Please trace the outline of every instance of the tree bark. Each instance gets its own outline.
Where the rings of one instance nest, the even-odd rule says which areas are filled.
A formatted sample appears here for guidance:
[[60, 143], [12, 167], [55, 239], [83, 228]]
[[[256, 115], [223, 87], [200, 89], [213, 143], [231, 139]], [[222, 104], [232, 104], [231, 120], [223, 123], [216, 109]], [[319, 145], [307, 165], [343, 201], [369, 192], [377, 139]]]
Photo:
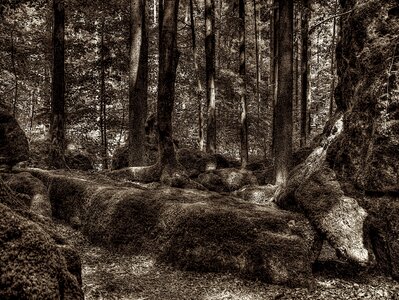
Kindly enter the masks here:
[[205, 0], [205, 31], [206, 35], [205, 40], [206, 62], [206, 86], [207, 108], [207, 130], [206, 151], [211, 154], [214, 154], [216, 151], [216, 107], [215, 84], [215, 0]]
[[292, 136], [293, 128], [292, 115], [293, 93], [293, 2], [289, 1], [279, 0], [279, 21], [278, 54], [278, 77], [277, 98], [275, 110], [275, 141], [274, 146], [275, 160], [274, 160], [276, 184], [286, 184], [291, 166], [292, 154]]
[[18, 76], [16, 66], [16, 60], [15, 58], [16, 54], [16, 50], [14, 38], [14, 27], [11, 31], [10, 36], [11, 34], [11, 63], [14, 76], [14, 91], [13, 108], [12, 113], [13, 111], [13, 116], [16, 117], [17, 106], [18, 98]]
[[259, 51], [260, 39], [260, 35], [258, 31], [258, 14], [257, 9], [256, 0], [253, 0], [254, 18], [254, 27], [255, 49], [255, 58], [256, 76], [256, 80], [255, 93], [257, 104], [257, 109], [258, 129], [260, 125], [259, 123], [260, 119], [261, 101], [260, 86], [261, 74], [260, 70], [261, 52]]
[[53, 0], [53, 61], [52, 96], [51, 102], [50, 137], [51, 140], [50, 147], [49, 161], [51, 166], [57, 168], [62, 168], [66, 166], [64, 154], [65, 150], [65, 100], [64, 61], [65, 42], [64, 41], [65, 13], [63, 0]]
[[104, 42], [105, 36], [105, 17], [102, 15], [101, 26], [100, 62], [100, 111], [100, 124], [101, 146], [101, 156], [103, 167], [103, 169], [108, 169], [108, 156], [107, 154], [108, 150], [107, 133], [107, 129], [106, 122], [107, 124], [106, 105], [106, 97], [105, 74], [105, 40]]
[[275, 111], [277, 91], [278, 81], [277, 82], [278, 66], [277, 62], [278, 54], [278, 38], [279, 32], [278, 21], [279, 17], [278, 4], [278, 0], [271, 0], [272, 8], [270, 18], [270, 82], [271, 108], [272, 112], [271, 145], [271, 152], [274, 159], [275, 155], [274, 151], [275, 139], [275, 125], [276, 121], [275, 116]]
[[[336, 18], [334, 18], [333, 21], [333, 31], [331, 49], [331, 67], [330, 71], [332, 79], [331, 83], [330, 96], [329, 114], [329, 118], [332, 118], [334, 109], [334, 103], [335, 83], [335, 78], [336, 80], [335, 73], [335, 58], [336, 38]], [[334, 15], [336, 15], [338, 6], [338, 0], [336, 0], [334, 5]]]
[[240, 43], [239, 50], [239, 72], [241, 84], [240, 91], [241, 114], [240, 121], [240, 140], [241, 150], [240, 154], [241, 158], [241, 167], [244, 168], [248, 165], [248, 134], [247, 111], [246, 84], [246, 55], [245, 50], [246, 36], [245, 29], [246, 25], [245, 14], [245, 0], [239, 0], [239, 8], [240, 30], [240, 35], [239, 39]]
[[145, 151], [145, 125], [147, 114], [147, 100], [148, 78], [148, 40], [146, 26], [146, 21], [145, 0], [131, 0], [130, 14], [130, 39], [129, 78], [129, 136], [128, 140], [129, 144], [129, 166], [140, 166], [144, 165]]
[[175, 95], [175, 87], [176, 71], [178, 63], [179, 55], [177, 47], [177, 24], [179, 0], [164, 0], [163, 11], [159, 11], [161, 19], [160, 30], [159, 57], [159, 72], [158, 91], [157, 114], [159, 138], [159, 148], [161, 169], [176, 169], [178, 165], [173, 140], [172, 117]]
[[200, 73], [198, 65], [197, 54], [196, 33], [195, 28], [194, 9], [193, 0], [189, 0], [190, 16], [190, 22], [191, 32], [192, 44], [193, 58], [195, 71], [197, 78], [197, 88], [196, 93], [198, 97], [198, 141], [200, 151], [204, 151], [204, 141], [205, 143], [204, 136], [205, 136], [204, 131], [203, 107], [202, 94], [203, 90], [200, 78]]
[[303, 147], [307, 144], [308, 123], [308, 109], [309, 87], [309, 49], [308, 51], [309, 44], [309, 40], [308, 36], [309, 30], [309, 20], [310, 8], [308, 0], [303, 0], [303, 9], [301, 23], [301, 87], [301, 93], [300, 97], [301, 101], [301, 117], [300, 140], [300, 146]]

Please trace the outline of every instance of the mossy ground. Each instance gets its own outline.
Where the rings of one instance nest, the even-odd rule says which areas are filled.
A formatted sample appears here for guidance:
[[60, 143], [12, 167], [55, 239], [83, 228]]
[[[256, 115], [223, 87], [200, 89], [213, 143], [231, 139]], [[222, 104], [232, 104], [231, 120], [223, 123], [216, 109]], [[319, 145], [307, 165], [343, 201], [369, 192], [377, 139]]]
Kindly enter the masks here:
[[335, 259], [328, 248], [323, 251], [322, 255], [323, 263], [319, 263], [315, 269], [316, 286], [312, 289], [300, 288], [291, 288], [239, 278], [230, 274], [205, 273], [182, 271], [161, 264], [156, 264], [151, 256], [145, 255], [128, 255], [91, 244], [82, 234], [62, 224], [57, 224], [59, 231], [68, 238], [81, 253], [83, 265], [83, 287], [86, 300], [111, 299], [123, 299], [136, 300], [140, 299], [153, 300], [182, 300], [186, 299], [205, 300], [227, 299], [234, 300], [297, 299], [399, 299], [399, 284], [389, 278], [375, 275], [371, 273], [356, 274], [344, 263], [329, 259]]

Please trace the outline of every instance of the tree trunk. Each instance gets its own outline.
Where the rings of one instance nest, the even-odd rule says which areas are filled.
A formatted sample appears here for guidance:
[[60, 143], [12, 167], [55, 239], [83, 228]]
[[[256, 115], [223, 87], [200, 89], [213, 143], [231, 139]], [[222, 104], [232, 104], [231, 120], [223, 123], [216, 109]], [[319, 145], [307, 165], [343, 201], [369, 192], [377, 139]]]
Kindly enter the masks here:
[[301, 113], [300, 144], [301, 148], [305, 146], [307, 142], [308, 124], [308, 114], [309, 80], [309, 55], [308, 51], [309, 43], [308, 35], [309, 31], [309, 20], [310, 8], [308, 0], [303, 0], [303, 9], [301, 23], [301, 73], [301, 96], [300, 94], [301, 102]]
[[256, 0], [253, 0], [254, 18], [254, 28], [255, 50], [255, 60], [256, 74], [256, 78], [255, 95], [257, 103], [257, 109], [258, 129], [260, 126], [260, 119], [261, 101], [260, 86], [261, 74], [260, 70], [261, 52], [259, 51], [260, 39], [260, 35], [258, 31], [258, 14], [257, 9]]
[[207, 132], [206, 151], [211, 154], [214, 154], [216, 151], [216, 109], [215, 86], [215, 0], [205, 0], [205, 21], [206, 35], [205, 40], [206, 62], [206, 86], [207, 108]]
[[106, 124], [107, 120], [106, 111], [106, 97], [105, 74], [105, 40], [104, 42], [105, 36], [105, 18], [106, 17], [102, 16], [101, 27], [101, 33], [100, 56], [100, 68], [101, 66], [100, 75], [100, 123], [101, 145], [101, 154], [103, 169], [108, 169], [108, 157], [107, 153], [108, 151], [107, 132], [107, 128]]
[[244, 168], [247, 166], [248, 160], [248, 134], [247, 111], [246, 84], [246, 57], [245, 48], [246, 36], [245, 29], [246, 25], [245, 18], [245, 0], [239, 0], [239, 8], [240, 30], [240, 35], [239, 39], [240, 43], [239, 50], [239, 73], [241, 82], [240, 93], [241, 110], [240, 127], [241, 153], [240, 151], [241, 161], [241, 167]]
[[12, 112], [14, 117], [16, 117], [17, 104], [18, 100], [18, 76], [16, 68], [16, 61], [15, 57], [16, 53], [16, 49], [14, 39], [14, 27], [11, 31], [11, 63], [14, 76], [14, 91], [13, 108]]
[[50, 137], [51, 141], [49, 158], [50, 166], [57, 168], [62, 168], [66, 166], [64, 154], [65, 150], [65, 98], [64, 63], [64, 51], [65, 47], [64, 36], [64, 21], [65, 17], [64, 0], [53, 0], [53, 67], [52, 92], [50, 126]]
[[159, 139], [159, 147], [161, 168], [175, 169], [178, 165], [173, 140], [172, 117], [175, 95], [175, 87], [176, 71], [178, 63], [179, 55], [177, 47], [177, 24], [179, 0], [164, 0], [163, 9], [159, 11], [161, 23], [159, 24], [160, 28], [159, 55], [159, 69], [158, 92], [157, 112]]
[[278, 81], [277, 82], [278, 69], [277, 59], [278, 57], [278, 40], [279, 30], [278, 23], [279, 15], [278, 4], [278, 0], [272, 0], [272, 8], [270, 18], [270, 88], [271, 102], [272, 118], [271, 152], [273, 157], [275, 157], [274, 149], [275, 139], [275, 122], [276, 124], [275, 113], [276, 100]]
[[131, 0], [130, 31], [131, 35], [130, 40], [129, 85], [129, 166], [139, 166], [144, 165], [145, 151], [145, 125], [147, 114], [147, 98], [148, 76], [148, 40], [146, 28], [146, 21], [145, 0]]
[[[331, 48], [331, 67], [330, 72], [332, 79], [331, 83], [330, 96], [329, 114], [329, 118], [332, 118], [334, 109], [334, 101], [335, 81], [335, 58], [336, 38], [336, 16], [333, 20], [333, 32]], [[338, 4], [338, 0], [335, 1], [334, 12], [334, 16], [337, 12]]]
[[201, 75], [199, 70], [197, 58], [197, 54], [196, 33], [195, 28], [194, 9], [193, 0], [189, 0], [190, 16], [190, 24], [191, 30], [192, 44], [193, 58], [195, 71], [197, 78], [197, 88], [196, 92], [198, 97], [198, 140], [199, 148], [202, 152], [204, 149], [204, 126], [203, 111], [202, 90], [203, 92], [200, 76]]
[[293, 2], [289, 1], [279, 0], [279, 21], [278, 54], [278, 77], [277, 98], [275, 110], [275, 141], [274, 146], [275, 160], [274, 160], [276, 184], [286, 184], [288, 178], [288, 174], [291, 167], [292, 153], [292, 134], [293, 130], [292, 115], [293, 91]]

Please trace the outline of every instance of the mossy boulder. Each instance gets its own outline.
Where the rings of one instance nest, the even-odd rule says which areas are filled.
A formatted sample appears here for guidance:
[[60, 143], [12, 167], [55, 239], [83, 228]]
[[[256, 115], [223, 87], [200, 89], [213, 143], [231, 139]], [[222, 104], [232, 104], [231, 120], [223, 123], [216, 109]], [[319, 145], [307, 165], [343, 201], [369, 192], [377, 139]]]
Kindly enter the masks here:
[[29, 201], [26, 203], [30, 210], [46, 217], [52, 217], [51, 205], [46, 186], [38, 179], [27, 172], [21, 172], [23, 173], [3, 174], [1, 175], [10, 188], [18, 194], [27, 195]]
[[97, 184], [88, 180], [67, 177], [37, 170], [33, 174], [42, 178], [45, 183], [50, 185], [50, 198], [57, 201], [56, 209], [62, 209], [62, 213], [55, 212], [54, 216], [61, 216], [70, 223], [74, 217], [79, 216], [82, 231], [93, 241], [139, 253], [149, 252], [155, 255], [160, 262], [166, 262], [183, 269], [201, 271], [231, 272], [269, 282], [294, 286], [306, 286], [312, 283], [311, 266], [318, 254], [318, 236], [306, 218], [299, 214], [278, 209], [249, 203], [235, 198], [205, 191], [161, 187], [157, 189], [118, 187], [107, 184]]
[[39, 225], [23, 217], [5, 205], [0, 204], [0, 247], [1, 251], [0, 262], [0, 299], [7, 299], [83, 299], [83, 293], [77, 277], [69, 271], [67, 263], [58, 246], [52, 237]]
[[75, 150], [68, 149], [65, 154], [65, 160], [68, 167], [68, 168], [77, 170], [81, 170], [86, 171], [93, 170], [94, 168], [93, 162], [89, 154], [82, 150], [74, 149]]
[[193, 178], [204, 172], [208, 170], [215, 169], [217, 166], [217, 161], [215, 157], [206, 153], [202, 151], [191, 149], [186, 148], [182, 148], [177, 151], [177, 158], [180, 164], [185, 168], [187, 172], [189, 177]]
[[212, 191], [223, 192], [231, 192], [239, 189], [247, 185], [257, 185], [258, 182], [256, 177], [251, 171], [233, 168], [227, 169], [219, 169], [210, 171], [203, 173], [198, 176], [198, 182], [202, 185], [208, 189]]
[[5, 107], [0, 106], [0, 165], [3, 164], [11, 167], [20, 162], [25, 161], [29, 159], [29, 147], [27, 139], [24, 133], [15, 118], [9, 113]]
[[372, 247], [379, 269], [388, 275], [392, 276], [394, 279], [399, 280], [399, 202], [397, 196], [384, 196], [382, 197], [368, 196], [363, 199], [363, 204], [366, 208], [369, 214], [368, 223], [368, 233], [369, 241]]
[[234, 192], [234, 195], [240, 198], [250, 202], [264, 204], [274, 204], [273, 199], [275, 193], [277, 189], [276, 185], [267, 184], [269, 185], [249, 186], [245, 186], [242, 188]]
[[399, 192], [399, 75], [399, 47], [397, 47], [397, 37], [399, 30], [398, 16], [392, 12], [398, 9], [398, 2], [394, 0], [381, 1], [373, 0], [364, 1], [358, 0], [342, 1], [342, 10], [352, 12], [341, 17], [341, 36], [337, 48], [337, 62], [339, 81], [335, 97], [338, 109], [345, 112], [343, 134], [328, 151], [328, 160], [330, 165], [342, 179], [353, 182], [357, 188], [371, 192]]
[[366, 224], [365, 220], [368, 215], [365, 209], [361, 207], [356, 199], [344, 195], [339, 183], [334, 172], [328, 168], [322, 168], [313, 174], [299, 186], [295, 193], [295, 202], [303, 209], [304, 213], [314, 226], [327, 240], [331, 246], [333, 246], [339, 256], [362, 265], [366, 265], [370, 263], [371, 259], [371, 254], [367, 248], [366, 244], [367, 236], [364, 235]]

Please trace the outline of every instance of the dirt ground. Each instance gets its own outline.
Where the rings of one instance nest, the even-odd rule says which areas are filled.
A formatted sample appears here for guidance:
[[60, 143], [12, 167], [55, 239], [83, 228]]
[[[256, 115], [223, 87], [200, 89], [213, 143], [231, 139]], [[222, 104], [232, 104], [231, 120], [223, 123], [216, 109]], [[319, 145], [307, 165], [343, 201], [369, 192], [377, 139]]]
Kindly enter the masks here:
[[353, 270], [346, 268], [345, 264], [331, 259], [331, 254], [326, 251], [322, 255], [324, 261], [317, 264], [314, 274], [316, 281], [315, 287], [311, 289], [299, 288], [291, 288], [242, 279], [230, 274], [203, 273], [189, 272], [177, 270], [168, 266], [156, 264], [150, 256], [140, 255], [129, 255], [91, 244], [81, 233], [62, 224], [57, 224], [58, 229], [77, 249], [81, 253], [82, 263], [83, 288], [86, 300], [110, 300], [114, 299], [137, 300], [189, 299], [196, 300], [213, 300], [220, 299], [239, 300], [296, 299], [384, 299], [399, 300], [399, 283], [383, 276], [376, 276], [369, 273], [353, 274]]

